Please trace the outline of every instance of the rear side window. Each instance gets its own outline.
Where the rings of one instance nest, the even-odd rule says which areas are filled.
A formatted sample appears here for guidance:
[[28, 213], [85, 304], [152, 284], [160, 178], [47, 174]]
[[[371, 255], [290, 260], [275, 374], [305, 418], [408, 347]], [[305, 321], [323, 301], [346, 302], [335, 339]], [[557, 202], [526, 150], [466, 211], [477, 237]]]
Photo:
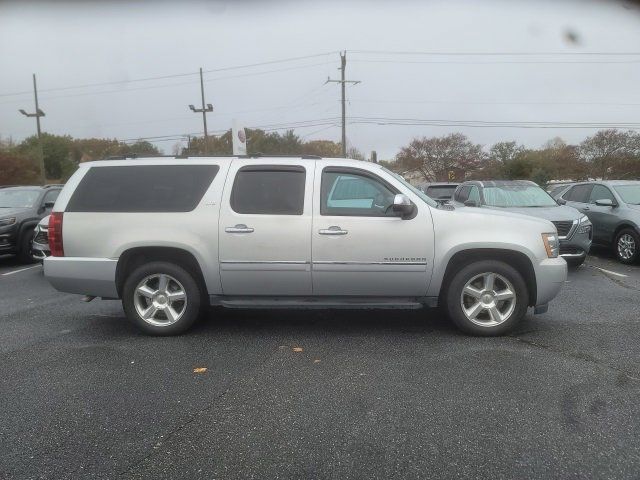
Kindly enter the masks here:
[[304, 207], [305, 179], [306, 175], [304, 167], [295, 166], [250, 166], [242, 168], [237, 172], [232, 189], [230, 201], [231, 207], [236, 213], [245, 214], [288, 215], [302, 215]]
[[588, 203], [588, 199], [590, 195], [593, 185], [589, 184], [585, 184], [572, 187], [563, 197], [564, 200], [575, 202], [584, 203]]
[[426, 188], [426, 194], [430, 197], [434, 199], [450, 199], [452, 196], [457, 186], [430, 186]]
[[85, 175], [73, 194], [66, 209], [67, 212], [185, 212], [193, 210], [198, 204], [219, 170], [218, 165], [138, 165], [134, 166], [122, 166], [92, 167]]

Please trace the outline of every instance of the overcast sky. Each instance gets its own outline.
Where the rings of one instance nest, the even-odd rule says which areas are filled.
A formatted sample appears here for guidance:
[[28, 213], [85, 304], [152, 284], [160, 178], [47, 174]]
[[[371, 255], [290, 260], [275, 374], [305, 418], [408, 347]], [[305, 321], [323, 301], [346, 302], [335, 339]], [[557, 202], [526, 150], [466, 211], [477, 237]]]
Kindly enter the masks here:
[[[370, 2], [336, 1], [208, 2], [0, 2], [0, 135], [20, 140], [35, 132], [35, 121], [18, 114], [18, 109], [34, 110], [31, 90], [31, 73], [37, 74], [41, 108], [47, 113], [42, 122], [43, 131], [80, 137], [138, 138], [167, 136], [168, 140], [155, 143], [169, 154], [179, 135], [202, 132], [202, 117], [188, 110], [188, 104], [200, 104], [198, 68], [217, 70], [205, 74], [206, 101], [215, 106], [208, 118], [209, 131], [228, 130], [234, 117], [250, 126], [293, 126], [308, 122], [294, 131], [307, 139], [340, 140], [340, 86], [335, 83], [323, 84], [328, 77], [339, 78], [339, 50], [348, 50], [347, 78], [363, 82], [348, 88], [347, 117], [486, 122], [546, 122], [640, 125], [640, 8], [630, 2], [492, 1], [419, 1]], [[432, 136], [461, 131], [484, 146], [502, 140], [513, 140], [536, 147], [557, 135], [569, 142], [578, 142], [598, 129], [576, 128], [528, 128], [443, 125], [383, 125], [358, 123], [346, 126], [349, 143], [366, 153], [377, 149], [380, 158], [390, 158], [416, 135]], [[471, 53], [559, 53], [580, 55], [437, 55], [393, 53], [388, 52]], [[303, 59], [225, 70], [230, 67], [308, 56]], [[633, 55], [583, 55], [596, 52], [637, 53]], [[118, 81], [110, 85], [75, 88], [83, 85]], [[143, 81], [134, 80], [163, 76], [168, 78]]]

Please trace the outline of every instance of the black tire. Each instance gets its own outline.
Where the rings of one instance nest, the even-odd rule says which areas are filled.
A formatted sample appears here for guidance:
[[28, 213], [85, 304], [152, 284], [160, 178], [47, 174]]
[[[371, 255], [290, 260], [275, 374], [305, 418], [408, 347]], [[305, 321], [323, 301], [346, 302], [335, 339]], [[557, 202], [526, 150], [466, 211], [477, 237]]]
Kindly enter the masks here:
[[570, 268], [578, 268], [579, 266], [583, 264], [586, 259], [586, 254], [585, 256], [577, 258], [565, 258], [566, 263], [567, 263]]
[[[122, 300], [123, 308], [128, 319], [144, 332], [151, 335], [160, 336], [178, 335], [188, 330], [200, 317], [203, 303], [203, 296], [202, 291], [194, 277], [182, 267], [173, 263], [157, 261], [142, 265], [129, 274], [123, 286]], [[186, 298], [182, 315], [173, 323], [165, 325], [155, 325], [144, 319], [138, 312], [136, 303], [136, 288], [143, 280], [157, 275], [167, 275], [177, 281], [184, 290]], [[157, 314], [163, 316], [165, 314]]]
[[[522, 319], [527, 311], [529, 300], [528, 289], [522, 275], [515, 269], [506, 263], [495, 260], [482, 260], [470, 264], [460, 269], [451, 279], [445, 287], [445, 307], [450, 318], [459, 329], [468, 334], [479, 336], [499, 336], [511, 331]], [[496, 325], [479, 325], [468, 318], [463, 310], [462, 301], [462, 292], [468, 282], [484, 273], [492, 273], [497, 274], [507, 280], [513, 288], [515, 295], [511, 312], [503, 322]], [[498, 278], [496, 287], [503, 291], [505, 285], [502, 280]], [[497, 303], [503, 308], [507, 306], [507, 301]], [[481, 315], [490, 315], [486, 309]]]
[[[625, 264], [632, 264], [637, 262], [640, 257], [640, 237], [636, 231], [630, 228], [625, 228], [620, 231], [616, 237], [613, 246], [613, 252], [618, 261]], [[621, 239], [627, 240], [630, 238], [633, 243], [633, 254], [627, 258], [620, 246]]]
[[34, 259], [31, 252], [31, 247], [33, 242], [34, 234], [35, 229], [31, 228], [24, 231], [19, 241], [20, 245], [18, 250], [17, 257], [20, 263], [28, 264], [35, 263]]

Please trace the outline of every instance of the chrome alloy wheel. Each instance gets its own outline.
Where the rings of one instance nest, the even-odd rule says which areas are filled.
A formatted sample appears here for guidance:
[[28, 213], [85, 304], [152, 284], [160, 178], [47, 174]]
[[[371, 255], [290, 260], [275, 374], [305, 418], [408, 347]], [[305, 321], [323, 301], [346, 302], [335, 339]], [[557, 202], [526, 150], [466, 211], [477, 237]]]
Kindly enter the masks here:
[[468, 320], [477, 325], [484, 327], [493, 327], [501, 324], [508, 320], [514, 311], [516, 304], [516, 293], [512, 284], [504, 276], [491, 272], [487, 272], [475, 276], [465, 284], [460, 299], [462, 309]]
[[629, 234], [624, 233], [618, 240], [617, 248], [619, 256], [624, 260], [630, 260], [636, 252], [636, 244], [634, 238]]
[[134, 304], [137, 312], [141, 319], [150, 324], [156, 326], [168, 326], [173, 324], [179, 320], [186, 311], [187, 303], [187, 297], [183, 285], [170, 275], [164, 274], [155, 274], [146, 277], [137, 285], [134, 296]]

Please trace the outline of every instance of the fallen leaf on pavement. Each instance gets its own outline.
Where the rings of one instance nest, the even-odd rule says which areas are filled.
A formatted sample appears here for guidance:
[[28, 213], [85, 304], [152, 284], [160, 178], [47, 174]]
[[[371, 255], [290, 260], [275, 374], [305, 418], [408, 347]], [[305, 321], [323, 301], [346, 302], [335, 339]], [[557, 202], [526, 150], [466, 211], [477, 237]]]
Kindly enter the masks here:
[[296, 352], [303, 352], [303, 348], [301, 347], [293, 347], [293, 351]]
[[205, 367], [197, 367], [193, 369], [193, 373], [203, 373], [207, 371], [207, 368]]

